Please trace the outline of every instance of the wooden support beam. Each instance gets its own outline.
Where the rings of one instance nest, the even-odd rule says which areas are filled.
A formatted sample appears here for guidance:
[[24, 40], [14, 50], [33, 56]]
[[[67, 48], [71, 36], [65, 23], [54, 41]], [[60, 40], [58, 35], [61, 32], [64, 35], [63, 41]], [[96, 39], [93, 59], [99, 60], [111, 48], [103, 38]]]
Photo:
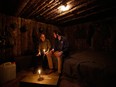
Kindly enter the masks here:
[[89, 13], [85, 15], [80, 15], [79, 17], [75, 17], [70, 19], [70, 18], [66, 20], [59, 22], [61, 23], [63, 23], [61, 24], [65, 23], [79, 19], [85, 18], [92, 15], [102, 14], [102, 13], [112, 9], [113, 8], [108, 8], [106, 9], [102, 9], [98, 11]]
[[20, 1], [18, 8], [15, 14], [16, 16], [20, 16], [21, 13], [24, 8], [26, 7], [30, 0], [24, 0]]
[[63, 17], [57, 19], [56, 21], [61, 21], [69, 19], [73, 17], [75, 17], [85, 12], [92, 10], [95, 11], [93, 10], [99, 6], [97, 5], [95, 6], [94, 6], [90, 8], [85, 9], [80, 11], [76, 11], [78, 12], [76, 13], [73, 14], [73, 13], [69, 15], [69, 14]]
[[82, 4], [78, 5], [75, 7], [69, 10], [70, 11], [63, 12], [60, 14], [51, 18], [52, 20], [62, 16], [67, 14], [70, 13], [75, 10], [83, 7], [84, 6], [88, 6], [86, 5], [90, 4], [94, 2], [94, 0], [90, 1], [89, 1]]

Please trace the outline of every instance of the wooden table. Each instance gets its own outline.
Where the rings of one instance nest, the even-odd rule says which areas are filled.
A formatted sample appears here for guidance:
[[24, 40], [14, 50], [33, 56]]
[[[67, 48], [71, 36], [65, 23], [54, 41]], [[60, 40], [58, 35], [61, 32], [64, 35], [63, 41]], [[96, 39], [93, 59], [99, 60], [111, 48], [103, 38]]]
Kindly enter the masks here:
[[40, 76], [44, 79], [39, 81], [39, 79], [38, 81], [39, 75], [37, 74], [35, 74], [24, 77], [20, 82], [20, 87], [57, 87], [59, 78], [59, 76], [54, 73], [53, 74], [47, 75], [42, 75]]

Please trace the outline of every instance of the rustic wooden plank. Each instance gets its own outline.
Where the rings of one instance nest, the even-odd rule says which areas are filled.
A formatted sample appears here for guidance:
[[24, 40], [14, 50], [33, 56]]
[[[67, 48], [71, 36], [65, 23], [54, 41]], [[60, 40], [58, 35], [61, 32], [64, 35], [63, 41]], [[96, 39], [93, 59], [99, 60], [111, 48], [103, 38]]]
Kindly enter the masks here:
[[2, 25], [3, 21], [2, 14], [0, 14], [0, 35], [1, 37], [2, 29]]
[[16, 16], [20, 16], [21, 15], [24, 8], [26, 7], [30, 0], [21, 0], [19, 4], [18, 8], [15, 14]]
[[30, 13], [26, 16], [29, 17], [33, 16], [33, 15], [37, 10], [39, 8], [40, 4], [42, 1], [43, 0], [36, 0], [35, 3], [34, 3]]
[[17, 50], [17, 55], [16, 56], [22, 55], [21, 54], [21, 34], [20, 30], [21, 24], [21, 18], [17, 18], [17, 31], [16, 44], [16, 50], [17, 48], [16, 52]]
[[[3, 52], [4, 54], [8, 54], [3, 57], [17, 56], [27, 54], [30, 52], [33, 52], [34, 48], [34, 44], [32, 35], [34, 31], [35, 37], [37, 37], [39, 39], [40, 32], [39, 31], [40, 28], [44, 29], [45, 32], [48, 38], [51, 38], [49, 34], [52, 34], [53, 29], [59, 29], [56, 26], [52, 25], [47, 26], [49, 25], [44, 23], [34, 21], [27, 19], [19, 18], [11, 16], [2, 15], [1, 17], [0, 15], [0, 19], [2, 19], [1, 22], [2, 20], [2, 24], [0, 32], [1, 34], [1, 30], [3, 35], [5, 34], [7, 37], [8, 38], [12, 37], [12, 39], [13, 39], [15, 43], [13, 47], [6, 49], [7, 48], [3, 49], [2, 53]], [[20, 30], [23, 25], [25, 25], [27, 29], [27, 31], [25, 32], [21, 32]], [[16, 23], [16, 26], [14, 30], [11, 26], [11, 24], [15, 23]], [[9, 34], [7, 36], [8, 31], [10, 34], [12, 36], [8, 36]]]
[[91, 10], [92, 11], [96, 11], [93, 9], [95, 9], [99, 6], [97, 5], [92, 7], [79, 11], [78, 11], [73, 14], [74, 13], [70, 14], [72, 13], [68, 14], [64, 15], [64, 16], [57, 19], [55, 20], [60, 21], [60, 20], [63, 21], [68, 20], [74, 18], [75, 16], [75, 18], [79, 15], [83, 13]]
[[[108, 8], [113, 8], [109, 6], [108, 6], [105, 4], [97, 5], [99, 4], [91, 4], [84, 7], [84, 8], [80, 10], [81, 9], [78, 9], [73, 12], [72, 11], [72, 16], [71, 14], [67, 14], [63, 16], [60, 16], [62, 17], [55, 19], [60, 22], [61, 19], [61, 22], [67, 20], [69, 20], [73, 18], [76, 18], [83, 15], [84, 12], [86, 16], [87, 13], [90, 14], [93, 12], [99, 13], [99, 11], [103, 9], [104, 9], [104, 10]], [[98, 10], [99, 8], [100, 10]], [[73, 14], [74, 14], [74, 15], [73, 16]]]
[[75, 7], [67, 11], [63, 12], [60, 14], [56, 16], [51, 18], [51, 19], [55, 19], [66, 14], [71, 12], [77, 9], [82, 8], [82, 7], [92, 3], [95, 1], [93, 0], [92, 1], [86, 2], [80, 5], [78, 5]]
[[[57, 14], [61, 13], [58, 11], [58, 7], [62, 5], [62, 1], [60, 2], [59, 2], [54, 5], [57, 5], [52, 7], [54, 7], [53, 10], [51, 6], [51, 10], [44, 15], [46, 18], [46, 19], [50, 18], [50, 17], [55, 15], [56, 17], [56, 13]], [[70, 4], [74, 2], [74, 0], [71, 0], [68, 2], [66, 2]]]
[[110, 10], [112, 8], [108, 8], [106, 9], [102, 9], [96, 12], [94, 12], [84, 15], [78, 16], [80, 17], [75, 17], [71, 19], [69, 19], [65, 21], [61, 22], [63, 23], [67, 23], [66, 22], [79, 19], [88, 17], [89, 16], [99, 14], [106, 11]]
[[41, 0], [41, 2], [39, 2], [37, 7], [35, 9], [31, 14], [35, 15], [36, 14], [38, 13], [45, 4], [45, 2], [48, 0]]
[[[32, 0], [34, 1], [30, 1], [30, 3], [26, 6], [26, 10], [25, 7], [23, 12], [25, 13], [22, 13], [22, 17], [28, 18], [28, 15], [34, 11], [35, 10], [34, 6], [35, 7], [36, 0]], [[38, 2], [38, 1], [37, 0], [37, 2]]]

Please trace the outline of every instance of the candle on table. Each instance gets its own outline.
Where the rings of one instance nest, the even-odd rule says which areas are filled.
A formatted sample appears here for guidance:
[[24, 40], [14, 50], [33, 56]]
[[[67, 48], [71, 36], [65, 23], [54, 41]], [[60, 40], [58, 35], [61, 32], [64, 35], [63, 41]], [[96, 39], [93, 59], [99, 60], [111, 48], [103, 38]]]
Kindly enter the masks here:
[[42, 81], [44, 79], [41, 75], [41, 70], [40, 69], [38, 70], [39, 76], [38, 81]]
[[41, 74], [41, 70], [39, 68], [38, 73], [39, 73], [39, 77], [42, 77], [40, 76]]
[[43, 49], [43, 52], [45, 52], [45, 49]]

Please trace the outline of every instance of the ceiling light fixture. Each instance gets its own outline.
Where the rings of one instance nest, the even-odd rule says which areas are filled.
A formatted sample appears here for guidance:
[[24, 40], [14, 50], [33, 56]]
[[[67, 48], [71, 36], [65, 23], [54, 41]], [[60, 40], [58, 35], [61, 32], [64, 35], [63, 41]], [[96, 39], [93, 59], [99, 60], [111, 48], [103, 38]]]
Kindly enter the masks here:
[[70, 9], [70, 6], [68, 5], [61, 5], [58, 9], [61, 11], [66, 11]]

